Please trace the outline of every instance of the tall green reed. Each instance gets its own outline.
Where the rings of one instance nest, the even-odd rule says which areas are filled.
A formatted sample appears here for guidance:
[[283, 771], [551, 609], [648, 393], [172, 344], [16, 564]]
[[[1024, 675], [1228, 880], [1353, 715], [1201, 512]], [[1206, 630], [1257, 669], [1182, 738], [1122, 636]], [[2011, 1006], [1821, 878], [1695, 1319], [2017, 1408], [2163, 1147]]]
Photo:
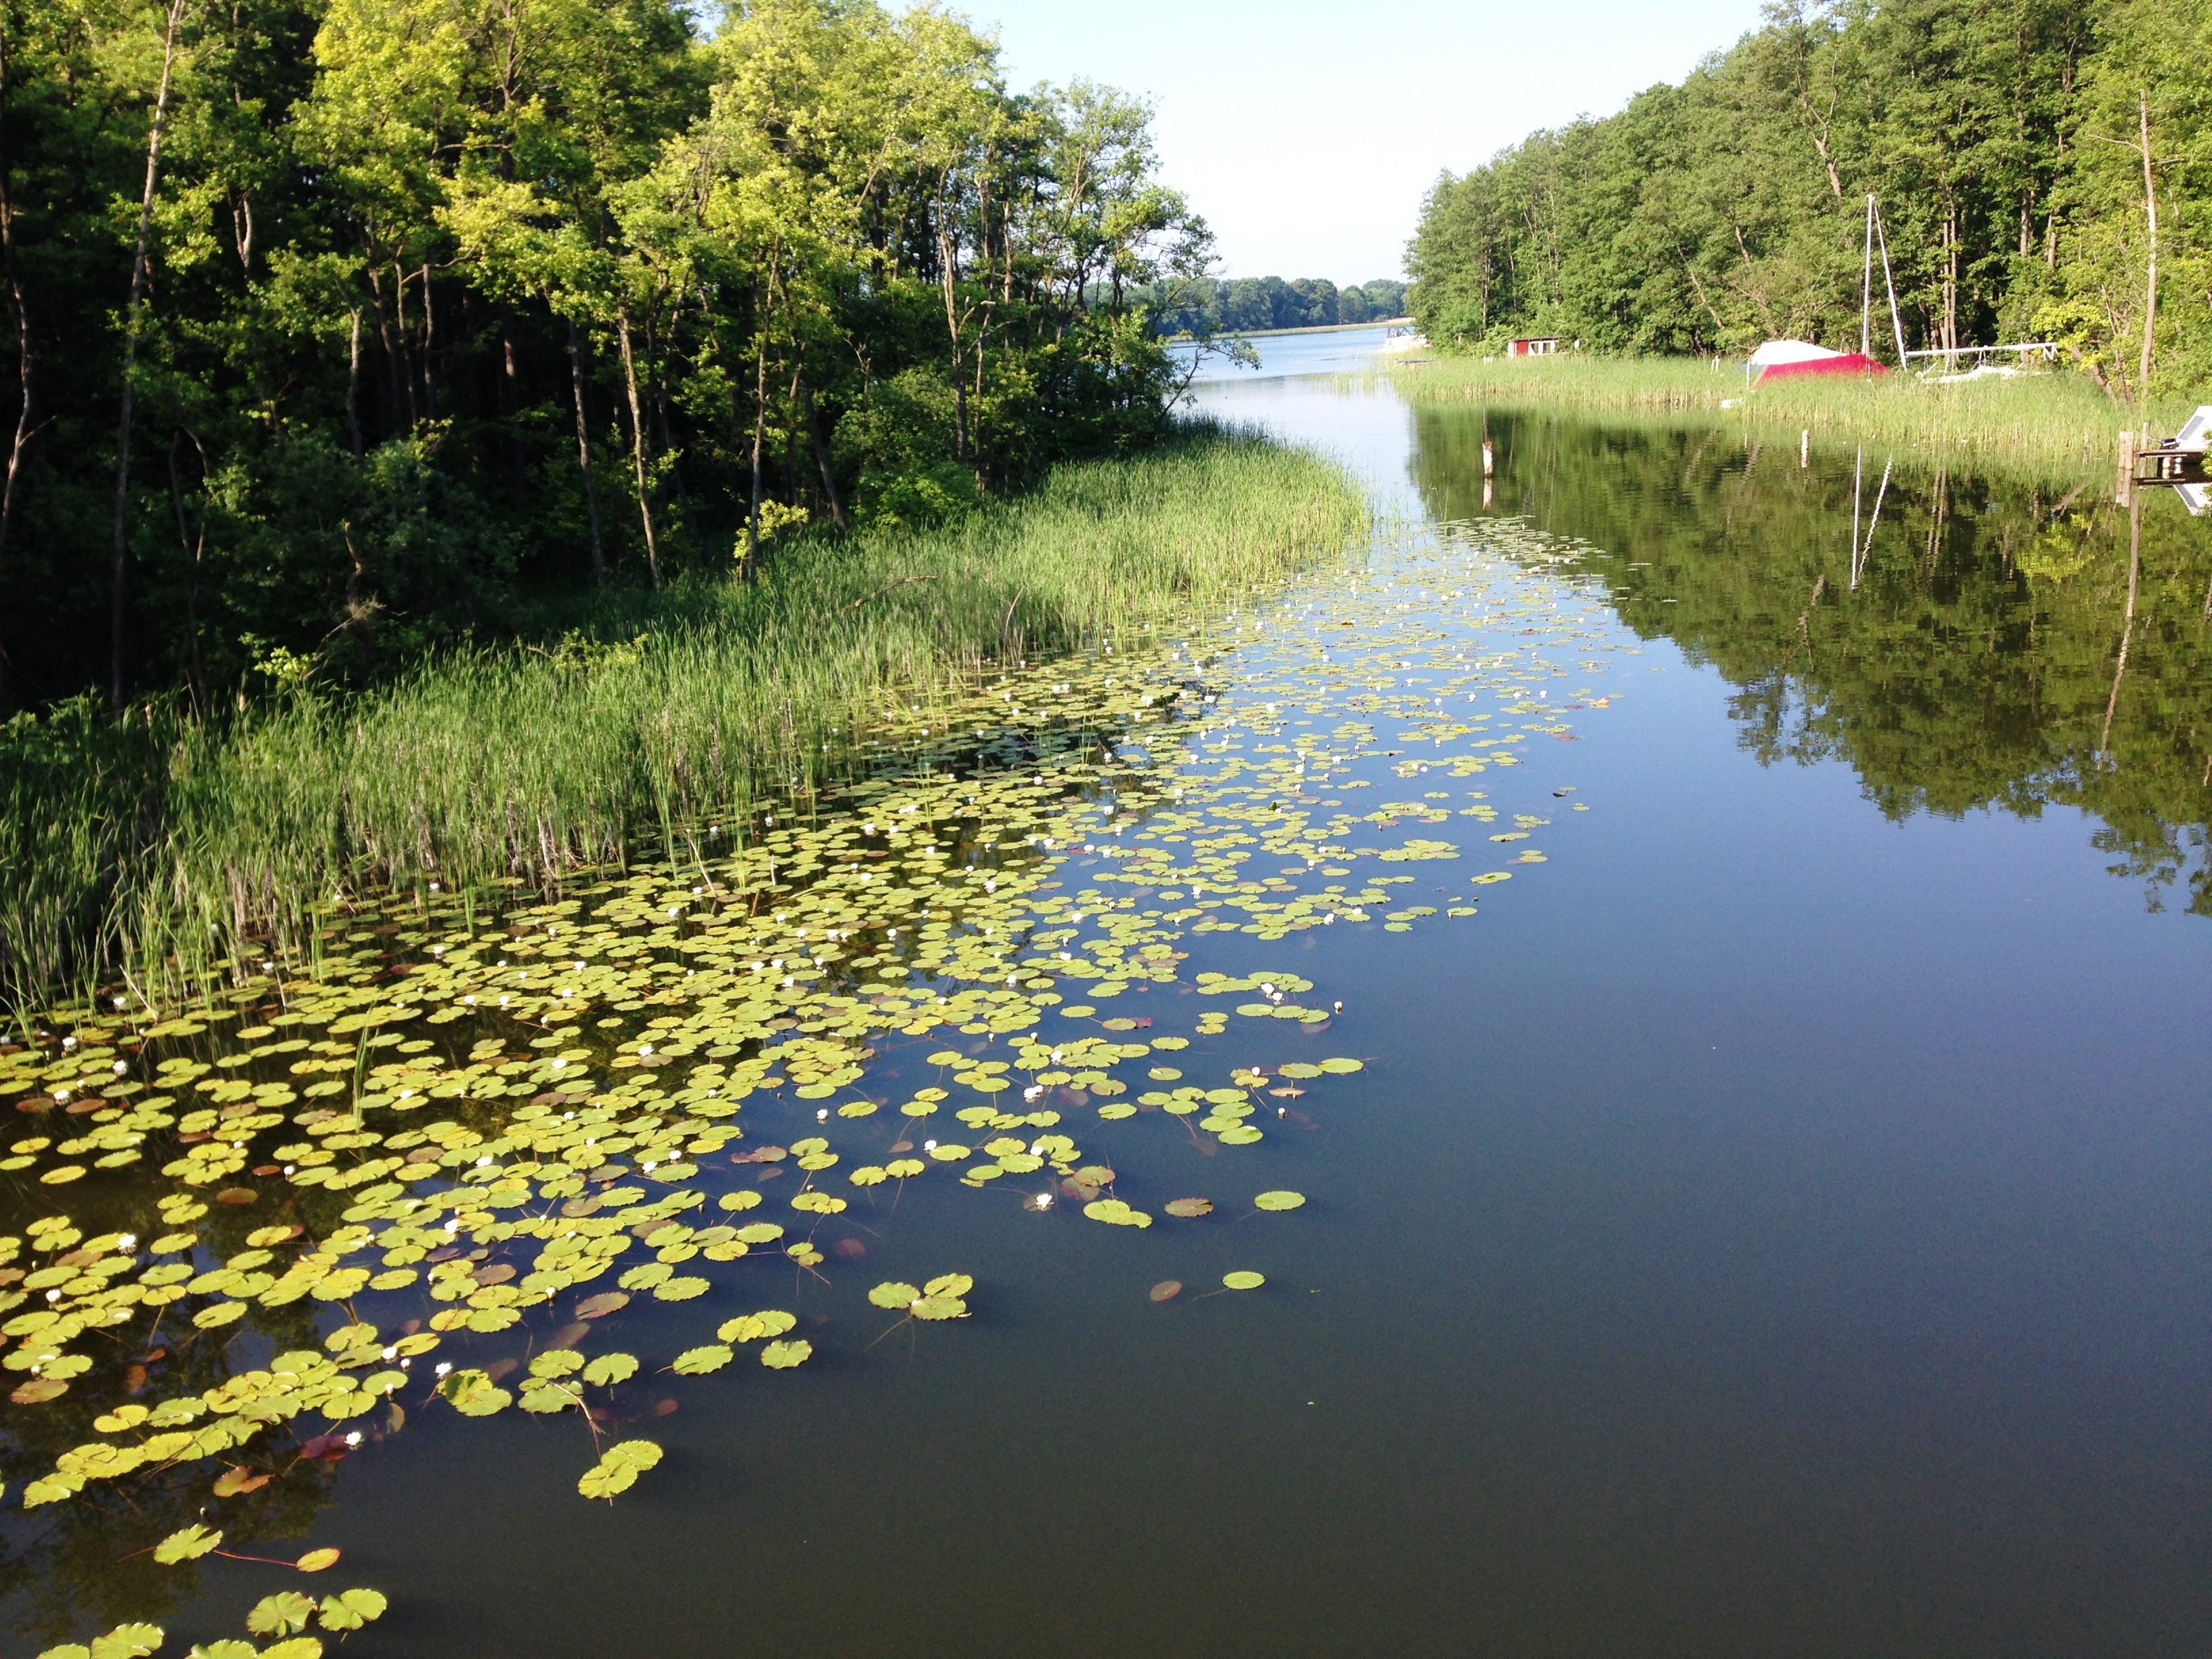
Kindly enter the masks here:
[[1200, 618], [1344, 546], [1365, 526], [1365, 507], [1351, 480], [1320, 459], [1250, 440], [1212, 434], [1139, 458], [1060, 468], [1036, 492], [937, 531], [799, 541], [776, 552], [757, 580], [696, 580], [660, 595], [611, 594], [560, 644], [508, 645], [427, 661], [387, 688], [352, 697], [311, 693], [217, 722], [155, 708], [117, 723], [81, 705], [10, 726], [0, 739], [0, 987], [17, 1008], [122, 979], [126, 994], [155, 1006], [208, 990], [246, 961], [299, 962], [312, 947], [317, 908], [373, 887], [460, 890], [508, 877], [538, 884], [815, 787], [861, 762], [856, 736], [899, 702], [930, 707], [967, 689], [988, 665], [1064, 652], [1153, 620]]
[[2115, 404], [2088, 378], [2065, 369], [1942, 384], [1897, 374], [1873, 377], [1795, 377], [1765, 385], [1747, 385], [1741, 362], [1684, 358], [1607, 358], [1575, 355], [1531, 360], [1436, 359], [1386, 370], [1402, 395], [1418, 405], [1476, 403], [1521, 407], [1570, 407], [1625, 416], [1735, 422], [1766, 441], [1795, 441], [1802, 431], [1829, 441], [1854, 440], [2070, 471], [2115, 464], [2121, 429], [2172, 433], [2196, 399], [2166, 398], [2139, 412]]

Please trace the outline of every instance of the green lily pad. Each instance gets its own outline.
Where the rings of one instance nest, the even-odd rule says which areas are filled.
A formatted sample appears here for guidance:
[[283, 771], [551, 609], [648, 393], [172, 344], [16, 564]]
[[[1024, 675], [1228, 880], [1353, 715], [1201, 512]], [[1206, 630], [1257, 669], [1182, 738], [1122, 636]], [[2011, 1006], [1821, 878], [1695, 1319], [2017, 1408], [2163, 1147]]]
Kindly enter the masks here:
[[718, 1339], [725, 1342], [742, 1343], [779, 1336], [794, 1328], [797, 1322], [795, 1316], [782, 1310], [769, 1310], [738, 1317], [725, 1322], [717, 1331]]
[[380, 1618], [389, 1606], [384, 1595], [372, 1589], [356, 1588], [323, 1599], [318, 1612], [319, 1621], [325, 1629], [340, 1632], [356, 1630]]
[[173, 1565], [205, 1555], [219, 1547], [223, 1538], [223, 1533], [196, 1523], [167, 1535], [156, 1546], [153, 1553], [155, 1561], [162, 1565]]
[[249, 1632], [258, 1636], [289, 1636], [307, 1629], [317, 1607], [313, 1600], [296, 1591], [276, 1592], [261, 1599], [248, 1613], [246, 1623]]
[[618, 1352], [600, 1356], [589, 1362], [582, 1370], [583, 1381], [594, 1387], [612, 1387], [627, 1381], [636, 1374], [640, 1367], [638, 1359], [632, 1354]]
[[646, 1440], [623, 1441], [606, 1449], [597, 1464], [579, 1479], [578, 1489], [586, 1498], [611, 1498], [634, 1485], [639, 1474], [655, 1466], [661, 1461], [662, 1450], [656, 1443]]

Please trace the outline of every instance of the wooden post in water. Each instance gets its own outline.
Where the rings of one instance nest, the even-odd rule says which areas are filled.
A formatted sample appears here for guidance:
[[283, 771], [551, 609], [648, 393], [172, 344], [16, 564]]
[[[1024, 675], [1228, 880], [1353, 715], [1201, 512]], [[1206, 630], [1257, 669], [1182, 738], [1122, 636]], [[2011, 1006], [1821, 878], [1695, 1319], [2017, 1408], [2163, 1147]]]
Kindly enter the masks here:
[[2132, 488], [2136, 441], [2136, 434], [2129, 429], [2122, 429], [2118, 434], [2118, 460], [2115, 501], [2118, 505], [2127, 506], [2131, 502], [2134, 492]]

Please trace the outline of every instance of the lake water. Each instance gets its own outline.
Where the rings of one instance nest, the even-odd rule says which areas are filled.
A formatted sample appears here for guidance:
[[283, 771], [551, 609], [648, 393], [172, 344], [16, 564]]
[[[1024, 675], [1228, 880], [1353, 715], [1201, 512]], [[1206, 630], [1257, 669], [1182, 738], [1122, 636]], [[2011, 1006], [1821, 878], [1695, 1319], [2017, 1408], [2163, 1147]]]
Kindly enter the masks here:
[[1254, 336], [1248, 341], [1259, 359], [1255, 365], [1239, 364], [1212, 350], [1200, 356], [1195, 347], [1182, 343], [1170, 349], [1186, 365], [1197, 358], [1193, 384], [1210, 389], [1217, 383], [1248, 385], [1263, 380], [1364, 372], [1373, 366], [1387, 337], [1396, 331], [1381, 325]]
[[[289, 1558], [308, 1542], [343, 1547], [340, 1579], [384, 1589], [392, 1611], [347, 1651], [410, 1656], [1215, 1654], [2172, 1655], [2212, 1651], [2212, 878], [2205, 874], [2208, 535], [2164, 497], [2145, 503], [2131, 624], [2126, 514], [2063, 481], [1981, 480], [1879, 454], [1757, 451], [1732, 433], [1407, 406], [1389, 391], [1247, 370], [1196, 387], [1200, 409], [1328, 449], [1360, 472], [1390, 521], [1359, 572], [1317, 574], [1182, 656], [1123, 670], [1176, 693], [1177, 745], [1130, 726], [1048, 870], [1085, 906], [1201, 797], [1217, 853], [1241, 835], [1288, 913], [1237, 913], [1179, 934], [1177, 973], [1098, 1006], [1194, 1039], [1157, 1055], [1211, 1085], [1228, 1066], [1357, 1058], [1359, 1072], [1250, 1089], [1265, 1139], [1234, 1146], [1155, 1110], [1118, 1122], [1064, 1090], [1065, 1124], [1156, 1224], [1119, 1228], [1023, 1203], [1034, 1176], [969, 1191], [935, 1176], [861, 1194], [818, 1235], [862, 1247], [702, 1301], [705, 1324], [768, 1301], [796, 1311], [817, 1352], [799, 1370], [654, 1377], [630, 1410], [668, 1457], [611, 1505], [576, 1495], [592, 1450], [580, 1421], [421, 1405], [353, 1455], [294, 1468], [225, 1547]], [[17, 1652], [143, 1607], [194, 1640], [226, 1633], [289, 1575], [216, 1558], [165, 1570], [90, 1543], [140, 1524], [109, 1501], [105, 1531], [51, 1522], [92, 1494], [7, 1522]], [[957, 1270], [975, 1276], [969, 1320], [902, 1327], [861, 1300], [871, 1284]], [[1237, 1013], [1194, 986], [1208, 972], [1304, 983], [1305, 1022]], [[613, 1340], [663, 1367], [702, 1322], [640, 1297]], [[943, 1033], [879, 1042], [888, 1098], [942, 1076]], [[9, 1496], [69, 1442], [21, 1425], [63, 1402], [12, 1412]], [[207, 1504], [202, 1464], [143, 1504], [149, 1542]], [[811, 1101], [749, 1102], [744, 1146], [811, 1132]], [[1330, 814], [1362, 862], [1336, 866], [1271, 822]], [[1261, 343], [1333, 369], [1369, 336]], [[1379, 902], [1320, 883], [1405, 875]], [[1047, 1006], [1030, 1029], [1097, 1035], [1096, 1024]], [[1265, 1273], [1260, 1291], [1201, 1296], [1237, 1268]], [[1303, 1209], [1254, 1213], [1261, 1189], [1304, 1193]], [[1211, 1217], [1160, 1213], [1178, 1194], [1214, 1196]], [[1014, 1057], [981, 1023], [957, 1048]]]

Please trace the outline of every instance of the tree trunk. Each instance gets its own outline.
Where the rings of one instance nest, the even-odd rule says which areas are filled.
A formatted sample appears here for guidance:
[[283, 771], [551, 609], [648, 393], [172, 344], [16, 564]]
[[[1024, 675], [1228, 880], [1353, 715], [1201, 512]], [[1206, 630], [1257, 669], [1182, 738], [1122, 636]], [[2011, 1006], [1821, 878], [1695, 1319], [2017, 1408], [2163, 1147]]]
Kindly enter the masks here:
[[[5, 33], [0, 31], [0, 269], [4, 269], [17, 337], [19, 392], [18, 416], [6, 466], [4, 484], [0, 484], [0, 582], [4, 582], [7, 556], [24, 459], [33, 431], [35, 362], [28, 322], [27, 305], [13, 240], [14, 203], [8, 186], [9, 155], [5, 140], [4, 118], [8, 70]], [[0, 633], [0, 720], [12, 713], [15, 706], [12, 669], [4, 635]]]
[[529, 494], [526, 452], [517, 425], [525, 401], [514, 336], [512, 309], [502, 308], [500, 329], [501, 353], [501, 398], [508, 458], [510, 495], [517, 508], [526, 503]]
[[1948, 202], [1941, 228], [1943, 259], [1942, 343], [1946, 351], [1954, 351], [1958, 345], [1958, 308], [1960, 242], [1958, 226], [1958, 214], [1955, 204]]
[[638, 382], [635, 365], [629, 323], [625, 307], [617, 309], [617, 331], [624, 370], [630, 419], [635, 491], [643, 530], [651, 583], [656, 590], [661, 586], [656, 538], [649, 497], [645, 454], [645, 437]]
[[757, 359], [755, 416], [750, 453], [750, 488], [744, 574], [749, 578], [757, 570], [760, 556], [759, 526], [763, 497], [763, 459], [765, 420], [766, 331], [757, 323], [756, 343]]
[[[653, 377], [652, 398], [663, 455], [666, 458], [668, 474], [674, 486], [683, 536], [679, 538], [685, 545], [696, 546], [696, 529], [687, 484], [681, 462], [681, 454], [672, 428], [665, 372]], [[660, 360], [665, 372], [667, 359]]]
[[590, 442], [582, 350], [574, 319], [568, 323], [568, 349], [571, 369], [580, 467], [585, 488], [589, 527], [591, 561], [595, 586], [605, 586], [606, 574], [603, 538]]
[[160, 158], [172, 83], [177, 33], [182, 20], [185, 0], [173, 0], [166, 18], [162, 68], [149, 132], [146, 164], [125, 317], [118, 430], [118, 455], [112, 512], [110, 707], [119, 713], [124, 702], [128, 590], [128, 505], [135, 355], [148, 272], [148, 253]]
[[357, 467], [362, 463], [364, 454], [364, 443], [359, 413], [359, 392], [362, 333], [362, 320], [359, 308], [352, 310], [349, 336], [349, 359], [345, 406], [352, 457]]
[[801, 390], [805, 415], [815, 460], [820, 474], [826, 500], [834, 522], [842, 530], [849, 529], [849, 524], [837, 489], [830, 450], [823, 432], [811, 386], [801, 382]]
[[423, 325], [422, 358], [422, 374], [427, 416], [433, 420], [437, 419], [437, 396], [434, 376], [434, 312], [429, 266], [426, 264], [422, 270]]
[[[173, 432], [168, 453], [169, 486], [180, 549], [187, 562], [185, 599], [191, 682], [195, 707], [205, 708], [206, 684], [198, 606], [199, 578], [204, 560], [205, 540], [205, 516], [203, 509], [196, 534], [189, 529], [177, 464], [179, 445], [188, 434], [180, 428]], [[200, 454], [202, 483], [204, 488], [207, 471], [204, 450]], [[199, 447], [197, 438], [192, 439], [196, 449]]]
[[941, 216], [938, 235], [940, 264], [940, 280], [947, 321], [955, 397], [955, 462], [965, 465], [969, 458], [968, 407], [964, 372], [964, 356], [957, 313], [955, 256], [949, 233], [944, 229]]
[[395, 262], [394, 323], [392, 333], [392, 349], [395, 354], [396, 373], [403, 389], [410, 435], [421, 421], [416, 398], [415, 374], [407, 345], [407, 326], [404, 313], [404, 293], [407, 283], [406, 275]]
[[2148, 243], [2145, 311], [2136, 386], [2138, 407], [2148, 398], [2152, 368], [2158, 293], [2159, 236], [2150, 128], [2148, 122], [2147, 93], [2139, 93], [2140, 148], [2143, 170]]

